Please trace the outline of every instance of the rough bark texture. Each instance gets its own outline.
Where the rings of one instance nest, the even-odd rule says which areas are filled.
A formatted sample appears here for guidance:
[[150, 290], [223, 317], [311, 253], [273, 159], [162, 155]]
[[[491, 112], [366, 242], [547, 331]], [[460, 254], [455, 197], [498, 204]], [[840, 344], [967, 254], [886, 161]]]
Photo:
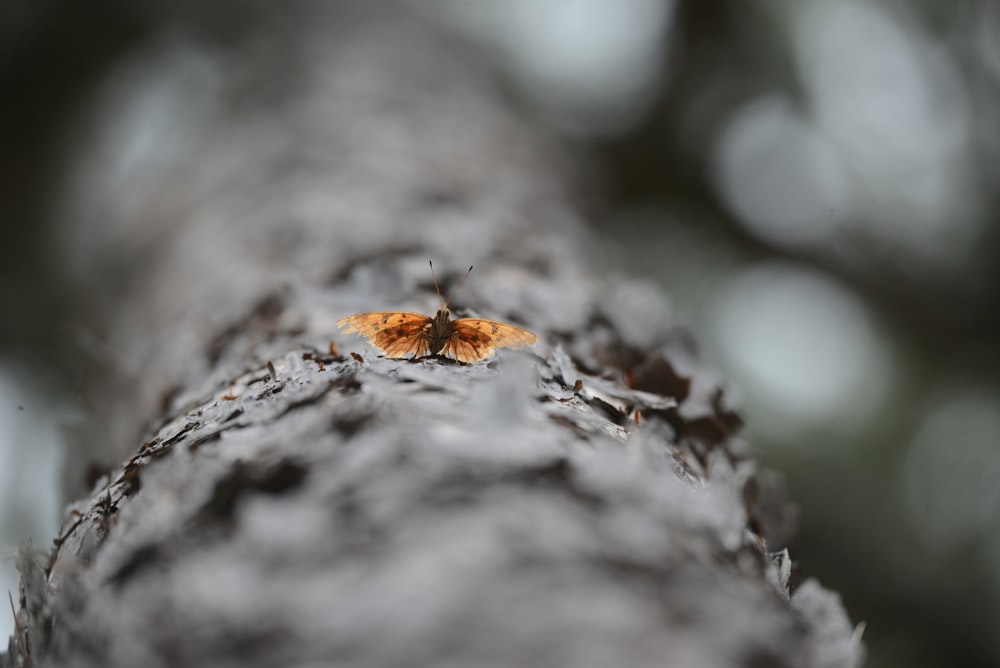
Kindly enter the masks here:
[[[567, 158], [510, 112], [468, 53], [402, 16], [346, 5], [302, 5], [250, 39], [205, 53], [220, 74], [209, 85], [213, 118], [171, 161], [114, 183], [91, 174], [68, 213], [76, 240], [64, 259], [83, 292], [106, 296], [92, 311], [102, 349], [113, 351], [114, 370], [93, 375], [90, 452], [124, 458], [73, 509], [49, 557], [22, 550], [16, 633], [0, 665], [147, 666], [856, 666], [862, 653], [836, 595], [807, 580], [789, 597], [787, 553], [770, 553], [765, 538], [786, 522], [735, 431], [739, 425], [715, 379], [699, 366], [662, 297], [649, 287], [608, 277], [573, 205]], [[527, 325], [542, 337], [534, 351], [506, 353], [488, 364], [385, 360], [359, 339], [336, 334], [335, 320], [357, 311], [391, 309], [433, 312], [437, 302], [426, 263], [430, 256], [450, 286], [470, 263], [478, 265], [452, 309]]]

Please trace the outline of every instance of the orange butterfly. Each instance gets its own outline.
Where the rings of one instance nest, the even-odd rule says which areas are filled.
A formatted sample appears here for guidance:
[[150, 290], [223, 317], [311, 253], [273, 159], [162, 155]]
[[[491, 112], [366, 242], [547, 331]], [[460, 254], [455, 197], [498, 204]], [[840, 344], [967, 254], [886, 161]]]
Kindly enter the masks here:
[[[480, 318], [463, 318], [451, 321], [448, 305], [465, 278], [460, 283], [432, 317], [412, 312], [374, 312], [357, 314], [340, 319], [336, 324], [347, 333], [358, 333], [367, 338], [369, 343], [385, 352], [387, 358], [404, 358], [411, 354], [416, 357], [432, 354], [439, 354], [467, 363], [484, 360], [494, 354], [497, 348], [529, 346], [537, 341], [537, 336], [530, 331], [505, 323]], [[431, 262], [431, 270], [439, 300], [441, 295]]]

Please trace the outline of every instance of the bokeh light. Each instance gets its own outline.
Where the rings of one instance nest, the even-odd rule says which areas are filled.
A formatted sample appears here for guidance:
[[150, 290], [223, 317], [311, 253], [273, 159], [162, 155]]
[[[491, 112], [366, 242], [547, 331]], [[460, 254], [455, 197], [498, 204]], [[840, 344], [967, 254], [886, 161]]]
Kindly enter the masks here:
[[735, 114], [720, 138], [715, 161], [715, 173], [721, 195], [741, 222], [753, 233], [769, 243], [780, 246], [817, 246], [835, 241], [839, 229], [850, 216], [852, 209], [847, 174], [836, 147], [806, 119], [796, 113], [788, 102], [776, 97], [754, 100]]
[[[37, 365], [0, 357], [0, 593], [18, 591], [18, 578], [14, 566], [14, 556], [22, 541], [30, 539], [36, 548], [45, 549], [57, 533], [62, 519], [63, 505], [59, 490], [65, 441], [62, 431], [71, 415], [60, 393], [52, 391], [51, 381], [38, 379]], [[9, 637], [14, 628], [11, 615], [0, 615], [0, 637]]]
[[664, 42], [668, 35], [674, 2], [662, 0], [621, 0], [617, 2], [598, 0], [564, 0], [538, 3], [532, 0], [510, 0], [498, 3], [454, 1], [437, 3], [415, 3], [415, 8], [423, 12], [430, 12], [490, 47], [506, 71], [517, 80], [524, 95], [534, 103], [546, 120], [559, 130], [575, 136], [590, 137], [613, 135], [628, 130], [649, 110], [663, 58]]
[[710, 333], [720, 362], [731, 370], [732, 379], [741, 385], [747, 405], [757, 417], [750, 428], [770, 442], [798, 447], [837, 443], [833, 440], [803, 439], [804, 435], [820, 429], [828, 432], [855, 431], [878, 413], [892, 377], [891, 361], [885, 352], [875, 320], [857, 298], [831, 280], [808, 268], [784, 263], [762, 263], [732, 275], [713, 301]]
[[791, 39], [808, 109], [820, 132], [837, 146], [850, 174], [857, 243], [877, 242], [930, 269], [963, 261], [978, 237], [981, 221], [975, 189], [969, 150], [971, 112], [968, 95], [953, 58], [904, 7], [852, 1], [832, 3], [813, 0], [799, 4], [791, 16]]
[[946, 558], [953, 556], [978, 542], [995, 543], [1000, 522], [1000, 432], [1000, 393], [995, 388], [951, 385], [940, 390], [908, 449], [901, 476], [905, 487], [906, 509], [911, 530], [927, 550]]

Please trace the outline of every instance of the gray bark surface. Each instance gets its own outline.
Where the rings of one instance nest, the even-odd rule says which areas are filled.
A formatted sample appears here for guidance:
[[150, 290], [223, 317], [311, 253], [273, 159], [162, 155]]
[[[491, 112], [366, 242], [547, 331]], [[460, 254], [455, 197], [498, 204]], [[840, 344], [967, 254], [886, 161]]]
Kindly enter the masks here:
[[[809, 580], [789, 593], [789, 555], [775, 550], [787, 514], [736, 433], [740, 424], [715, 377], [700, 365], [662, 296], [648, 286], [611, 277], [576, 208], [570, 157], [513, 113], [469, 52], [407, 17], [352, 5], [305, 4], [251, 38], [206, 53], [218, 73], [209, 85], [212, 118], [173, 160], [110, 186], [94, 175], [68, 214], [65, 265], [82, 293], [103, 295], [87, 305], [102, 348], [114, 359], [91, 374], [87, 456], [118, 461], [71, 510], [50, 555], [21, 550], [17, 629], [0, 666], [687, 666], [857, 666], [862, 652], [837, 596]], [[438, 303], [426, 264], [430, 257], [447, 291], [470, 264], [478, 265], [452, 304], [452, 311], [514, 322], [540, 334], [533, 351], [508, 351], [486, 364], [464, 365], [441, 359], [386, 360], [359, 338], [337, 333], [335, 320], [362, 310], [411, 310], [432, 314]]]

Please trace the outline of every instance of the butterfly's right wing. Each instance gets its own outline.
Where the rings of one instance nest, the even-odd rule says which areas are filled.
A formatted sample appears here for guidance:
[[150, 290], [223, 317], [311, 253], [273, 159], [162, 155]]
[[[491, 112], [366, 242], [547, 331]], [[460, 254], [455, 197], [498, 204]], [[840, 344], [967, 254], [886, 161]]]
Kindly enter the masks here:
[[370, 344], [384, 351], [387, 358], [402, 358], [412, 354], [417, 357], [429, 354], [428, 332], [433, 319], [425, 315], [411, 312], [371, 312], [348, 316], [338, 321], [336, 325], [347, 333], [358, 333], [365, 337]]
[[537, 335], [525, 329], [509, 324], [491, 320], [476, 318], [462, 318], [452, 322], [452, 331], [440, 354], [468, 363], [480, 361], [492, 356], [497, 348], [506, 347], [516, 348], [534, 344], [538, 339]]

